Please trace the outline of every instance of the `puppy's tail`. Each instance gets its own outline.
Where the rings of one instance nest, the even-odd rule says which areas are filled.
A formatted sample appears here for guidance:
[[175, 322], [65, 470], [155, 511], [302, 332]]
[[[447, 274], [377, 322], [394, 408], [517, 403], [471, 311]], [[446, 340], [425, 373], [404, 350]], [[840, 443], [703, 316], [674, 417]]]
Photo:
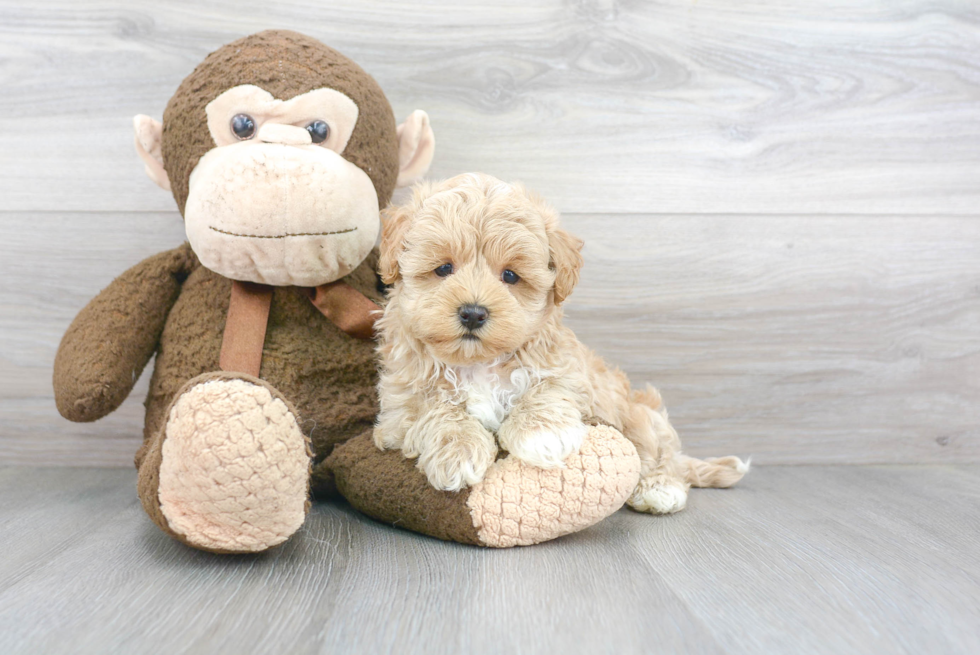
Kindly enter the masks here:
[[[704, 488], [725, 488], [730, 487], [736, 483], [749, 472], [751, 460], [743, 462], [740, 458], [733, 456], [718, 458], [699, 459], [678, 453], [677, 458], [687, 482], [695, 487]], [[659, 391], [654, 387], [647, 385], [644, 389], [634, 389], [631, 394], [632, 401], [646, 406], [660, 413], [666, 418], [666, 414]]]
[[695, 487], [704, 488], [726, 488], [730, 487], [740, 480], [750, 469], [751, 460], [744, 462], [738, 457], [732, 456], [717, 458], [698, 459], [679, 453], [678, 459], [688, 483]]

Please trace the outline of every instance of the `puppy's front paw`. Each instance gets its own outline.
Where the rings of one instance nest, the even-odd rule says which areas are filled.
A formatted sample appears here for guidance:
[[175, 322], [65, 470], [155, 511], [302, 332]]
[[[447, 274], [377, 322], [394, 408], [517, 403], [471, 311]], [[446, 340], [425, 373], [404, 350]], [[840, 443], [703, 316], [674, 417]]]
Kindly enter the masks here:
[[564, 459], [580, 450], [584, 438], [588, 431], [588, 427], [580, 422], [564, 426], [545, 427], [540, 425], [523, 427], [514, 422], [505, 421], [497, 435], [503, 448], [523, 462], [541, 468], [564, 468]]
[[418, 458], [418, 466], [426, 475], [431, 485], [437, 489], [449, 491], [457, 491], [480, 482], [496, 459], [497, 449], [494, 437], [480, 426], [475, 429], [461, 424], [453, 424], [445, 428], [422, 448]]

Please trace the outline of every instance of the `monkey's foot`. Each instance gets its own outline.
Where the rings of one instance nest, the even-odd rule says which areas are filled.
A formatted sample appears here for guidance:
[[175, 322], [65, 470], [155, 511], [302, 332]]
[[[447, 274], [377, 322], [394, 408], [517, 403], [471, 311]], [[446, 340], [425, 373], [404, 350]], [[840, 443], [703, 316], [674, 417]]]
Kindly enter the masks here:
[[543, 469], [529, 465], [512, 455], [497, 460], [489, 469], [481, 482], [457, 492], [441, 491], [434, 488], [412, 460], [405, 458], [400, 450], [379, 451], [368, 432], [336, 447], [323, 464], [333, 471], [339, 490], [355, 508], [381, 521], [444, 539], [483, 546], [500, 548], [540, 543], [587, 528], [620, 509], [636, 486], [642, 465], [633, 444], [610, 426], [589, 427], [579, 452], [566, 458], [564, 468]]
[[565, 459], [565, 468], [539, 468], [528, 464], [511, 455], [496, 462], [482, 482], [474, 486], [467, 501], [481, 540], [486, 546], [507, 547], [539, 543], [582, 530], [600, 521], [621, 508], [637, 482], [640, 471], [640, 460], [632, 443], [612, 427], [600, 425], [589, 427], [579, 450]]
[[[308, 506], [308, 489], [311, 458], [307, 441], [289, 404], [273, 389], [258, 379], [240, 375], [210, 374], [190, 382], [172, 403], [158, 452], [152, 452], [140, 469], [140, 494], [147, 511], [168, 532], [189, 545], [204, 550], [229, 553], [262, 551], [286, 541], [303, 524]], [[150, 494], [153, 480], [144, 481], [144, 468], [158, 463], [156, 494]]]

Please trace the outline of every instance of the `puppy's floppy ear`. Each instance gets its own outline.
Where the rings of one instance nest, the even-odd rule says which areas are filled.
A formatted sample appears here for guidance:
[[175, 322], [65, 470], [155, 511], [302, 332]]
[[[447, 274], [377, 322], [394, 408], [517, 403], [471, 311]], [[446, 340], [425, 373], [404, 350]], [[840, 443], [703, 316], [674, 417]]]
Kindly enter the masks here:
[[580, 252], [584, 244], [582, 240], [568, 233], [557, 225], [557, 215], [553, 221], [548, 221], [546, 229], [549, 243], [550, 259], [549, 265], [556, 273], [554, 289], [554, 304], [561, 304], [571, 293], [578, 282], [583, 260]]
[[404, 248], [404, 239], [411, 222], [410, 208], [390, 206], [382, 212], [383, 228], [380, 246], [379, 273], [383, 282], [387, 285], [393, 285], [400, 277], [398, 259]]

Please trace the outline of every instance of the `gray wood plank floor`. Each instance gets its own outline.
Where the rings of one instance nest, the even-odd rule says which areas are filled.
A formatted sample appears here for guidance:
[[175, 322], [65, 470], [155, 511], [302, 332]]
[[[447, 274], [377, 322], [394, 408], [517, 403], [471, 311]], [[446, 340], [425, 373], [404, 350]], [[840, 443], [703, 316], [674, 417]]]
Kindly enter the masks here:
[[922, 466], [758, 467], [734, 490], [693, 491], [689, 508], [677, 516], [656, 518], [624, 510], [591, 529], [555, 542], [525, 549], [492, 551], [443, 543], [372, 522], [343, 504], [316, 504], [303, 530], [283, 547], [262, 556], [215, 556], [188, 549], [162, 534], [143, 516], [134, 492], [135, 472], [115, 469], [42, 469], [7, 467], [0, 474], [0, 653], [217, 653], [221, 652], [366, 653], [771, 653], [977, 653], [980, 649], [980, 466]]

